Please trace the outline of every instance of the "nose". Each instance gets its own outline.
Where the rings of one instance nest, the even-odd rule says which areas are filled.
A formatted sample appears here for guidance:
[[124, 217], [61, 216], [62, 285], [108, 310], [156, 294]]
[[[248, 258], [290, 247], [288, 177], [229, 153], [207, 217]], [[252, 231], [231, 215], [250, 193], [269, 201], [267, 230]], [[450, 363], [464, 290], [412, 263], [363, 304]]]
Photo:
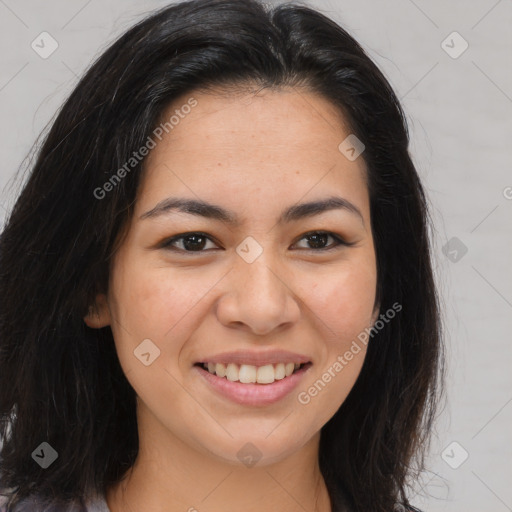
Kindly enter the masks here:
[[240, 257], [234, 264], [234, 268], [227, 274], [225, 282], [225, 291], [217, 303], [217, 317], [222, 324], [228, 327], [242, 327], [257, 335], [266, 335], [287, 325], [288, 327], [298, 321], [300, 317], [300, 306], [293, 290], [293, 284], [289, 277], [289, 272], [284, 273], [271, 259], [264, 256], [267, 251], [263, 251], [259, 258], [249, 264]]

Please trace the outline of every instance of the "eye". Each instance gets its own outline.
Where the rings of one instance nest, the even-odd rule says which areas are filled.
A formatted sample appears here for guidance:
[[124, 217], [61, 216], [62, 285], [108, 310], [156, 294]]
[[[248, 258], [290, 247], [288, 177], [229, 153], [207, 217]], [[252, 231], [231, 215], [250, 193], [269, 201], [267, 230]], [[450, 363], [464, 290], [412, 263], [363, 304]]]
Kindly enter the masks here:
[[[163, 242], [160, 247], [181, 252], [206, 252], [208, 242], [211, 242], [214, 246], [218, 246], [209, 235], [202, 232], [190, 232], [177, 235]], [[302, 235], [299, 241], [304, 240], [313, 246], [307, 247], [302, 247], [302, 249], [316, 251], [323, 251], [335, 249], [339, 246], [348, 246], [353, 245], [344, 240], [339, 236], [331, 232], [323, 231], [313, 231]], [[335, 241], [327, 246], [325, 245], [330, 237]]]
[[[204, 233], [200, 232], [190, 232], [177, 235], [166, 241], [162, 245], [163, 248], [185, 252], [206, 252], [204, 250], [207, 241], [212, 241], [210, 237]], [[182, 244], [182, 247], [176, 247], [176, 243]]]
[[[307, 239], [307, 243], [313, 245], [313, 247], [304, 247], [305, 250], [322, 251], [331, 250], [336, 248], [339, 246], [347, 246], [352, 245], [344, 240], [339, 236], [331, 232], [323, 231], [314, 231], [303, 234], [299, 241], [302, 240]], [[330, 237], [335, 241], [334, 245], [330, 244], [330, 246], [325, 246], [325, 245]]]

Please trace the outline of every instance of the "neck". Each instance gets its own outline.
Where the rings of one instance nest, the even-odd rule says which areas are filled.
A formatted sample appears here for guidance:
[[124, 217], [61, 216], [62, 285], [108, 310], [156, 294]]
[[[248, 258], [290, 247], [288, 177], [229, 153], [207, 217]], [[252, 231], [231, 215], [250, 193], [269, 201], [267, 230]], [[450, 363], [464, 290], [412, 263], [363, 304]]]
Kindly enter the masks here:
[[194, 449], [166, 431], [165, 443], [160, 436], [145, 436], [139, 424], [139, 451], [135, 464], [116, 485], [107, 490], [106, 499], [111, 512], [136, 512], [142, 510], [146, 512], [225, 512], [229, 510], [243, 510], [247, 512], [259, 512], [263, 510], [278, 510], [282, 512], [295, 512], [300, 509], [315, 512], [331, 512], [331, 504], [326, 485], [318, 465], [318, 453], [320, 434], [319, 432], [298, 451], [272, 464], [248, 467], [227, 462]]

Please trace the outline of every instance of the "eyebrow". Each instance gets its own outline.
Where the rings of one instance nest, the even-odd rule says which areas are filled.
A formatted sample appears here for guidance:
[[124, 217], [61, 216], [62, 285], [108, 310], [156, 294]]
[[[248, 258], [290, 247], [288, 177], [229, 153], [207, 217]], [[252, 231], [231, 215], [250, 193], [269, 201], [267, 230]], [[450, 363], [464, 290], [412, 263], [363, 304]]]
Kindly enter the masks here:
[[[176, 198], [170, 197], [161, 201], [152, 209], [142, 214], [139, 218], [141, 220], [158, 217], [169, 213], [172, 211], [178, 211], [184, 213], [225, 222], [233, 226], [237, 226], [241, 224], [241, 220], [236, 214], [217, 205], [209, 203], [205, 201], [185, 198]], [[288, 223], [308, 217], [315, 216], [330, 210], [341, 209], [359, 216], [364, 226], [364, 219], [360, 210], [352, 203], [346, 199], [338, 196], [331, 196], [325, 199], [292, 205], [283, 211], [278, 220], [278, 224]]]

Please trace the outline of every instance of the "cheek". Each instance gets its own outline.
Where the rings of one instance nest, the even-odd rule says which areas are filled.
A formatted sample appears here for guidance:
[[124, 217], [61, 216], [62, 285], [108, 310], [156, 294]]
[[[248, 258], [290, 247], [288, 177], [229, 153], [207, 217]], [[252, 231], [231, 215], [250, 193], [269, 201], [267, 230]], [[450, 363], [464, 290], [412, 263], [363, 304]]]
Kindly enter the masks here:
[[[216, 281], [204, 279], [202, 281], [192, 280], [186, 272], [181, 275], [170, 272], [169, 268], [148, 268], [132, 260], [128, 266], [119, 265], [112, 279], [111, 311], [114, 318], [111, 326], [118, 356], [120, 363], [127, 378], [139, 397], [146, 403], [153, 403], [156, 410], [164, 408], [162, 400], [174, 403], [178, 407], [185, 407], [188, 395], [183, 393], [182, 387], [176, 381], [179, 371], [177, 367], [183, 342], [189, 336], [193, 320], [193, 313], [199, 311], [200, 301]], [[145, 364], [141, 356], [149, 352], [149, 365]]]
[[118, 272], [113, 281], [113, 289], [115, 290], [114, 309], [117, 320], [126, 327], [132, 338], [148, 337], [163, 342], [172, 330], [179, 329], [180, 322], [207, 293], [216, 280], [206, 278], [199, 280], [194, 279], [187, 273], [173, 273], [167, 268], [150, 268], [142, 269], [133, 263], [131, 272]]
[[305, 288], [307, 303], [317, 317], [321, 319], [325, 325], [327, 331], [331, 331], [335, 337], [338, 344], [349, 341], [367, 327], [371, 325], [376, 286], [376, 273], [371, 264], [367, 265], [348, 265], [337, 271], [328, 271], [322, 276], [316, 275], [314, 280], [309, 276], [304, 276]]
[[311, 282], [308, 305], [316, 316], [322, 321], [318, 323], [323, 333], [323, 347], [321, 361], [298, 392], [297, 399], [302, 411], [313, 420], [315, 428], [321, 428], [336, 412], [345, 400], [353, 387], [360, 373], [366, 355], [367, 347], [360, 337], [371, 324], [375, 296], [376, 274], [370, 262], [366, 265], [345, 265], [342, 270], [326, 272], [325, 277]]

